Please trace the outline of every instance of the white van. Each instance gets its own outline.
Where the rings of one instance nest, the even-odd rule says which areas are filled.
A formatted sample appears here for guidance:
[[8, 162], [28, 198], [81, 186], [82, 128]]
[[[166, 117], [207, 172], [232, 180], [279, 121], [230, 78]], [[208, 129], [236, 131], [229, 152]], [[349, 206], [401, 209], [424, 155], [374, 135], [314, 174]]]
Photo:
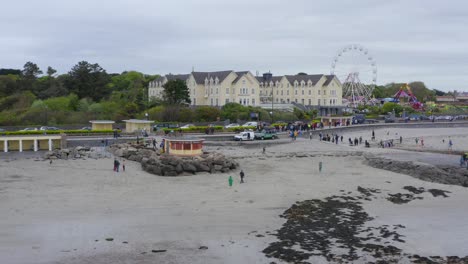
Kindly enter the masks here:
[[246, 127], [252, 126], [257, 127], [257, 124], [259, 123], [255, 122], [248, 122], [246, 123], [241, 126]]
[[237, 141], [243, 141], [254, 140], [254, 138], [255, 136], [253, 131], [244, 131], [246, 132], [241, 132], [238, 134], [234, 136], [234, 140]]

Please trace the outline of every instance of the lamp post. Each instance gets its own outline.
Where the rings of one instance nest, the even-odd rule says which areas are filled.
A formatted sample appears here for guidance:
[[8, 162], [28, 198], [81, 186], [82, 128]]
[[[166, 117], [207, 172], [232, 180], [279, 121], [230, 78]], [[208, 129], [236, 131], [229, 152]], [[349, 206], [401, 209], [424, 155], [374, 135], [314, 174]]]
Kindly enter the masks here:
[[146, 120], [150, 120], [148, 119], [149, 115], [148, 113], [147, 113], [145, 113]]
[[272, 87], [271, 90], [271, 99], [272, 103], [271, 110], [270, 115], [271, 113], [271, 124], [273, 124], [273, 117], [274, 101], [273, 88], [273, 84], [271, 87]]

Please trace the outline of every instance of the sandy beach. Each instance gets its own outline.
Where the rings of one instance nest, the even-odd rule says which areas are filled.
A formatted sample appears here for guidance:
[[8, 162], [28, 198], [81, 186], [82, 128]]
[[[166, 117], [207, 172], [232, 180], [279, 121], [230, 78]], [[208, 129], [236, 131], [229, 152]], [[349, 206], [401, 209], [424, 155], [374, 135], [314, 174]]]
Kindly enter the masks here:
[[[441, 184], [424, 181], [407, 175], [371, 167], [363, 164], [364, 154], [436, 165], [458, 166], [459, 156], [447, 154], [410, 151], [396, 148], [416, 149], [424, 151], [448, 149], [448, 138], [453, 139], [453, 151], [468, 150], [468, 128], [401, 129], [391, 128], [375, 130], [377, 141], [403, 138], [402, 145], [391, 148], [366, 148], [362, 145], [354, 147], [347, 146], [347, 138], [361, 137], [370, 141], [370, 131], [357, 131], [344, 135], [344, 143], [335, 144], [302, 137], [291, 143], [268, 146], [264, 155], [260, 148], [245, 148], [241, 146], [208, 146], [204, 150], [221, 152], [236, 159], [246, 174], [246, 184], [239, 184], [239, 171], [221, 174], [204, 173], [191, 176], [173, 177], [156, 176], [142, 171], [140, 163], [128, 161], [126, 172], [115, 173], [112, 169], [113, 159], [55, 160], [52, 164], [32, 156], [0, 159], [0, 259], [2, 263], [271, 263], [288, 263], [281, 259], [267, 256], [263, 251], [278, 239], [276, 233], [287, 220], [280, 215], [298, 201], [317, 199], [343, 194], [359, 198], [363, 209], [373, 219], [365, 222], [364, 226], [405, 226], [397, 230], [404, 242], [383, 239], [382, 244], [395, 246], [407, 255], [434, 256], [467, 256], [468, 234], [468, 189], [461, 186]], [[404, 186], [412, 186], [426, 190], [407, 203], [397, 204], [387, 199], [394, 194], [410, 194]], [[375, 260], [368, 253], [358, 251], [359, 258], [349, 263], [367, 263]], [[315, 255], [304, 261], [311, 263], [330, 263], [325, 256]], [[365, 199], [357, 187], [379, 190]], [[430, 189], [447, 191], [447, 197], [431, 195]], [[424, 147], [415, 144], [415, 137], [424, 138]], [[228, 178], [231, 174], [235, 179], [233, 187], [228, 187]], [[403, 256], [397, 262], [410, 263], [410, 259]]]

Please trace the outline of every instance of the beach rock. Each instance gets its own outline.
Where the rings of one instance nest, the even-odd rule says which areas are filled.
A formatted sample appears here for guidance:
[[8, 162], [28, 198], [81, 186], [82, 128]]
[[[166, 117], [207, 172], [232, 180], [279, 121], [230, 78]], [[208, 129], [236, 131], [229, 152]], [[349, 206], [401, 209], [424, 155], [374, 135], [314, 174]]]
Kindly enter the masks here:
[[197, 170], [197, 168], [195, 167], [196, 166], [190, 163], [182, 163], [183, 170], [189, 172], [195, 173]]
[[119, 157], [123, 157], [124, 155], [124, 150], [122, 149], [117, 149], [114, 153], [115, 156]]

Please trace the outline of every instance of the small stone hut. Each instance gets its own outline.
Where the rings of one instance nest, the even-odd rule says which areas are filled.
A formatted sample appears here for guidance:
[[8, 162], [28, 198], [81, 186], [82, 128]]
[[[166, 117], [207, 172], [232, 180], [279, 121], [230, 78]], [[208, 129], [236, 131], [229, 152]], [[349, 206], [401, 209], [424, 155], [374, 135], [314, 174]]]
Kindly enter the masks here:
[[94, 130], [111, 130], [113, 129], [113, 125], [115, 122], [116, 121], [106, 120], [92, 120], [90, 121], [89, 121], [92, 125], [91, 129]]
[[127, 133], [131, 133], [137, 131], [145, 130], [149, 132], [150, 130], [151, 132], [151, 124], [155, 122], [153, 121], [147, 120], [131, 119], [129, 120], [123, 120], [126, 124], [126, 131]]
[[183, 137], [179, 138], [173, 137], [165, 137], [164, 140], [164, 147], [165, 153], [172, 155], [181, 156], [195, 156], [203, 154], [202, 148], [204, 139], [197, 138], [193, 137]]

